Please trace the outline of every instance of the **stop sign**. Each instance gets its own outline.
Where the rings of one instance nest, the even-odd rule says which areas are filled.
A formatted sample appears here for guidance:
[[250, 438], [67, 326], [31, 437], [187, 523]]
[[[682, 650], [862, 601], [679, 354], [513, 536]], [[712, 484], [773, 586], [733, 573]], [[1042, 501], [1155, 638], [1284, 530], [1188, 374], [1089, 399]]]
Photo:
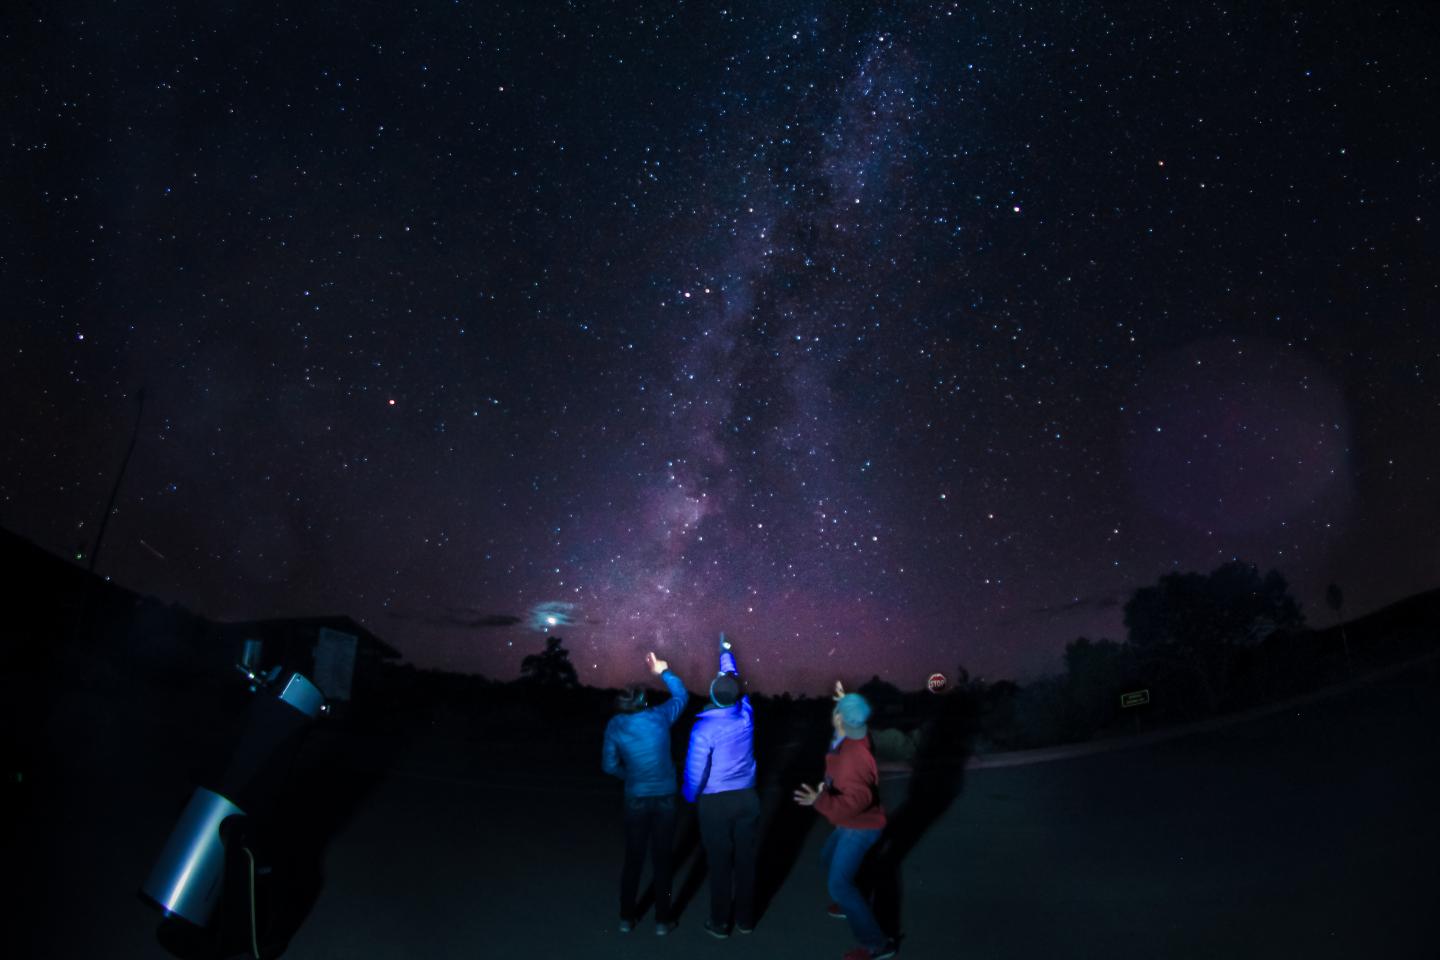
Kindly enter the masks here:
[[946, 688], [948, 681], [944, 674], [937, 672], [930, 675], [927, 681], [927, 687], [930, 692], [935, 693], [940, 693]]

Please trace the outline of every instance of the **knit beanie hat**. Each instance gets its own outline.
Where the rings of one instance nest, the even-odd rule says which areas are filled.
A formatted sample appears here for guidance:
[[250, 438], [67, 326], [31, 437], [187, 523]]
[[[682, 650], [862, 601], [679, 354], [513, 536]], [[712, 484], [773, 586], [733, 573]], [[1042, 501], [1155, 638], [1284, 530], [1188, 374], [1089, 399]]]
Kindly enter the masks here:
[[740, 687], [738, 678], [732, 673], [724, 673], [717, 676], [711, 685], [710, 690], [711, 700], [720, 707], [727, 707], [735, 703], [739, 699]]
[[637, 685], [630, 685], [621, 690], [616, 698], [616, 708], [623, 713], [634, 713], [642, 710], [646, 706], [647, 694], [644, 687]]
[[837, 702], [835, 710], [839, 713], [846, 735], [857, 740], [865, 736], [867, 731], [866, 725], [871, 712], [871, 707], [862, 695], [855, 693], [847, 693]]

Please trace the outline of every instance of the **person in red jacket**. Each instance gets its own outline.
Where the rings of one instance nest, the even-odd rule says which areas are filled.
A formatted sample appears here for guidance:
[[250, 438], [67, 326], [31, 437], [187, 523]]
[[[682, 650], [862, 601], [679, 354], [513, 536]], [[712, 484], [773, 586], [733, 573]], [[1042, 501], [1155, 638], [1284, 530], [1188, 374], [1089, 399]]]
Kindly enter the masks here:
[[883, 932], [866, 898], [855, 885], [855, 878], [870, 848], [879, 840], [887, 819], [878, 794], [878, 771], [867, 726], [871, 706], [860, 694], [846, 694], [840, 681], [836, 683], [832, 722], [835, 733], [825, 760], [826, 779], [815, 787], [802, 784], [794, 793], [795, 802], [819, 811], [835, 828], [822, 849], [822, 865], [826, 872], [828, 890], [834, 902], [829, 909], [830, 916], [848, 919], [860, 946], [845, 954], [844, 960], [879, 960], [897, 955], [896, 943]]

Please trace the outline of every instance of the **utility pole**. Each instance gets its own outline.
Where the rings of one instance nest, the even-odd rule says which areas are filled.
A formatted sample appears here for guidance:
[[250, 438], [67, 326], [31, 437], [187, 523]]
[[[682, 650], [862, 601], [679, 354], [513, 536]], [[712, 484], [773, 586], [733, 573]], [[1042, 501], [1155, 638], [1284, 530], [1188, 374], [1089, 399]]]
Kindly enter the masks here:
[[127, 450], [121, 463], [100, 521], [95, 541], [90, 551], [86, 575], [82, 589], [82, 600], [75, 626], [74, 640], [81, 644], [87, 639], [95, 605], [95, 573], [108, 522], [112, 513], [130, 461], [138, 440], [143, 414], [145, 391], [143, 387], [137, 392], [137, 406], [135, 420]]
[[104, 512], [100, 521], [95, 543], [92, 548], [87, 569], [91, 574], [95, 572], [106, 529], [132, 455], [137, 443], [142, 420], [145, 397], [145, 389], [141, 387], [137, 395], [137, 410], [131, 438], [113, 485]]

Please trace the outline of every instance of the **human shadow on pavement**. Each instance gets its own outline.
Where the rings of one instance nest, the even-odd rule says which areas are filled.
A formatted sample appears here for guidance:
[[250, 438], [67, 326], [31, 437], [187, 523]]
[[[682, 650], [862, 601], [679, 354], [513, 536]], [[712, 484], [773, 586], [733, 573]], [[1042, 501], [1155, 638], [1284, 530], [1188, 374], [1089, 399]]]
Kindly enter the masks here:
[[[704, 885], [708, 872], [703, 846], [700, 842], [698, 818], [693, 804], [684, 803], [681, 807], [677, 821], [676, 845], [672, 855], [673, 877], [678, 878], [685, 872], [684, 880], [672, 892], [672, 910], [675, 920], [681, 918], [692, 900]], [[653, 885], [642, 897], [641, 913], [653, 902]]]
[[761, 815], [756, 884], [756, 913], [758, 921], [763, 921], [770, 905], [794, 869], [817, 818], [813, 811], [793, 803], [792, 794], [801, 783], [813, 783], [822, 777], [825, 742], [823, 728], [817, 726], [814, 737], [807, 736], [800, 724], [791, 724], [786, 731], [793, 739], [776, 747], [768, 759], [769, 774], [764, 777], [760, 785]]
[[[169, 953], [184, 960], [234, 956], [236, 943], [248, 951], [253, 944], [266, 960], [282, 956], [317, 904], [326, 885], [324, 863], [331, 844], [343, 834], [356, 813], [382, 779], [400, 741], [354, 743], [339, 729], [306, 742], [264, 808], [266, 813], [253, 817], [228, 844], [236, 851], [227, 857], [226, 885], [240, 892], [226, 895], [210, 928], [197, 928], [164, 917], [157, 928], [156, 938]], [[353, 755], [363, 748], [368, 754], [365, 763], [356, 762]]]
[[973, 698], [958, 692], [946, 697], [937, 716], [919, 732], [904, 800], [888, 813], [886, 828], [862, 875], [862, 883], [872, 889], [875, 915], [884, 929], [898, 934], [903, 928], [904, 862], [933, 826], [953, 804], [964, 789], [966, 765], [972, 751], [972, 742], [978, 719], [977, 705]]
[[314, 909], [326, 884], [324, 865], [329, 848], [343, 833], [383, 776], [377, 768], [361, 769], [343, 764], [333, 757], [315, 758], [315, 765], [297, 776], [290, 797], [289, 816], [275, 826], [272, 835], [271, 853], [275, 883], [273, 917], [270, 932], [269, 956], [280, 956]]

